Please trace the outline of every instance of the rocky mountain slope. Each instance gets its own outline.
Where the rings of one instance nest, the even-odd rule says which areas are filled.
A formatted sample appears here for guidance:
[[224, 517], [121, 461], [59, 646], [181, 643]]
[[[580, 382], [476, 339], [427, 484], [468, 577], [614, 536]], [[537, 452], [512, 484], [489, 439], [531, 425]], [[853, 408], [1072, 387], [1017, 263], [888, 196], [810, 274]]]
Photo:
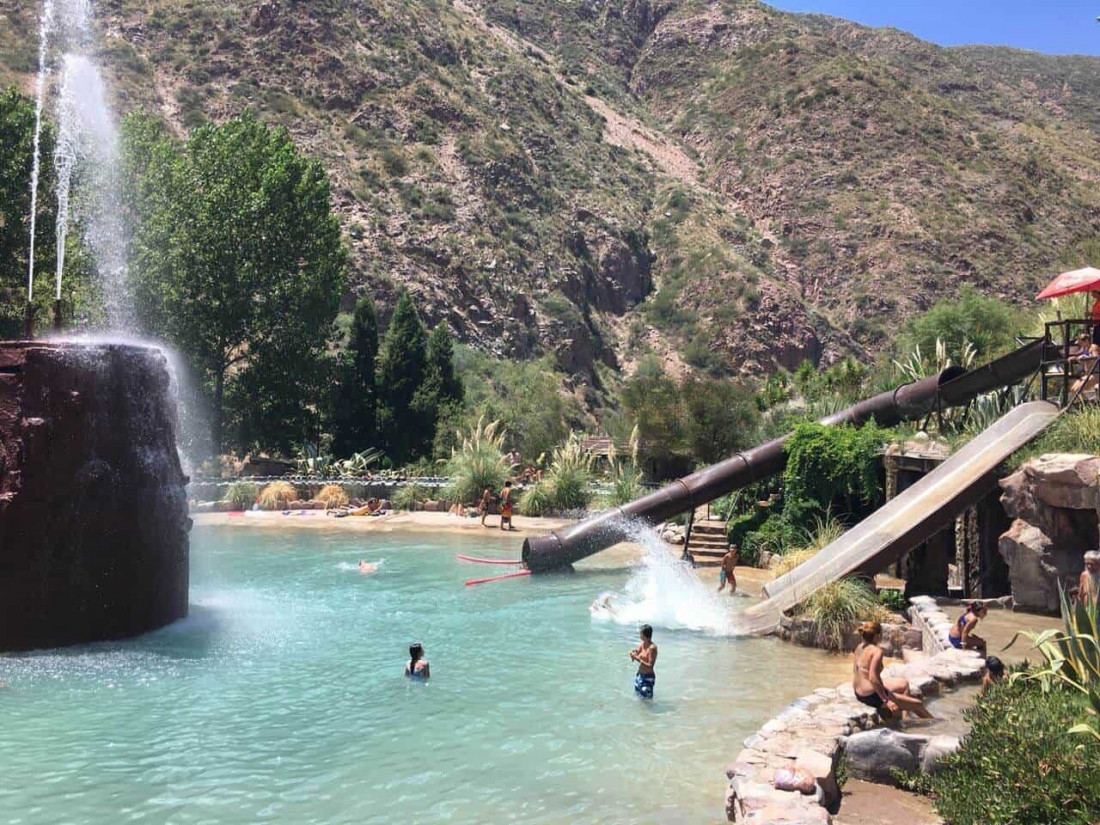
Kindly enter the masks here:
[[[881, 348], [905, 316], [968, 283], [1007, 297], [1024, 298], [1086, 238], [1100, 234], [1100, 59], [1052, 57], [992, 48], [941, 49], [894, 30], [873, 30], [831, 18], [783, 14], [751, 0], [311, 0], [98, 0], [102, 55], [122, 111], [144, 106], [179, 131], [250, 108], [287, 127], [330, 171], [355, 264], [354, 287], [388, 304], [400, 284], [414, 290], [432, 323], [448, 322], [463, 339], [498, 355], [521, 358], [552, 350], [562, 368], [596, 386], [610, 372], [653, 352], [674, 369], [756, 372]], [[29, 0], [0, 0], [0, 81], [30, 88], [35, 56], [37, 9]]]

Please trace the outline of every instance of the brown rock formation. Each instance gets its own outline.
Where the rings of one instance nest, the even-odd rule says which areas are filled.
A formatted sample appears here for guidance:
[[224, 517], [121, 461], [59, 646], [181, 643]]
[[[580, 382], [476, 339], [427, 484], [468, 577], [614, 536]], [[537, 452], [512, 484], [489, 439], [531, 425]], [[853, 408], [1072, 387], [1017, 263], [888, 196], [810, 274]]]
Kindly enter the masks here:
[[1000, 482], [1003, 492], [1001, 500], [1007, 514], [1013, 521], [1009, 529], [1000, 537], [999, 551], [1009, 566], [1012, 591], [1016, 605], [1023, 609], [1057, 612], [1059, 608], [1058, 583], [1071, 589], [1083, 567], [1083, 552], [1096, 549], [1098, 542], [1098, 514], [1100, 510], [1100, 488], [1098, 484], [1100, 457], [1089, 455], [1056, 455], [1043, 456], [1030, 460], [1017, 471]]
[[176, 448], [176, 409], [165, 358], [157, 349], [126, 345], [43, 342], [0, 342], [0, 650], [25, 649], [128, 636], [154, 629], [186, 615], [188, 606], [189, 521], [182, 473]]

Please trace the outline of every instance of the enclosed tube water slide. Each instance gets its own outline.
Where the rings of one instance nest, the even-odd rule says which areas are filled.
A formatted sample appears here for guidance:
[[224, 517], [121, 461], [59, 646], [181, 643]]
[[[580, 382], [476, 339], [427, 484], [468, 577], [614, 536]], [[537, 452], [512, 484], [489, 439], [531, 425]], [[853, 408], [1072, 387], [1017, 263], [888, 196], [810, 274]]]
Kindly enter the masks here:
[[[689, 475], [623, 506], [612, 508], [560, 531], [524, 540], [522, 555], [524, 565], [535, 574], [563, 569], [575, 562], [626, 539], [629, 521], [636, 520], [656, 524], [783, 470], [786, 463], [785, 442], [789, 436], [784, 436]], [[849, 424], [860, 425], [872, 419], [882, 426], [891, 426], [903, 421], [922, 418], [937, 409], [964, 405], [983, 394], [1021, 382], [1040, 368], [1046, 342], [1041, 338], [972, 371], [955, 367], [864, 400], [820, 421], [826, 425]]]

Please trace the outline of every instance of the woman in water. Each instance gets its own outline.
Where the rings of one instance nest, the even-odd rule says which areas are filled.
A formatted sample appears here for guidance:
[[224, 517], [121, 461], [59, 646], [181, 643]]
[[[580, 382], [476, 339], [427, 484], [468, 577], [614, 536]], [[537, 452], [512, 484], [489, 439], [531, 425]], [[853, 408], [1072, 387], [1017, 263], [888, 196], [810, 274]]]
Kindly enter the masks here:
[[949, 640], [953, 647], [960, 649], [977, 649], [983, 658], [986, 654], [987, 644], [985, 640], [973, 632], [979, 621], [987, 615], [988, 610], [985, 605], [977, 602], [972, 602], [949, 631]]
[[854, 652], [853, 671], [853, 690], [858, 701], [878, 711], [885, 707], [891, 715], [899, 710], [914, 713], [923, 718], [931, 718], [931, 714], [921, 701], [910, 695], [908, 681], [902, 678], [882, 678], [884, 651], [879, 645], [882, 630], [880, 621], [870, 621], [862, 624], [858, 630], [863, 640]]
[[426, 680], [430, 678], [430, 668], [428, 660], [426, 659], [423, 646], [418, 642], [411, 645], [409, 649], [410, 659], [405, 668], [405, 676], [413, 679]]

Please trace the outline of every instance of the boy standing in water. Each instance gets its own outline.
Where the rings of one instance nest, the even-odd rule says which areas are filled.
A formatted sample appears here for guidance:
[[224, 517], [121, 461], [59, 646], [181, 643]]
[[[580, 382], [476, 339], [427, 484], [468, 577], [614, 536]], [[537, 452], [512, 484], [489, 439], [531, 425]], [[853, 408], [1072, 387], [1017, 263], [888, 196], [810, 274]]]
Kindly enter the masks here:
[[654, 667], [658, 651], [657, 647], [652, 641], [652, 627], [646, 623], [640, 629], [641, 644], [630, 652], [630, 658], [639, 665], [634, 684], [635, 693], [642, 699], [652, 699], [655, 683], [655, 672]]
[[729, 592], [732, 596], [736, 591], [737, 587], [737, 583], [735, 575], [735, 569], [739, 559], [739, 549], [737, 544], [731, 544], [728, 549], [721, 562], [721, 569], [719, 575], [720, 582], [718, 592], [722, 592], [728, 584], [730, 588]]

